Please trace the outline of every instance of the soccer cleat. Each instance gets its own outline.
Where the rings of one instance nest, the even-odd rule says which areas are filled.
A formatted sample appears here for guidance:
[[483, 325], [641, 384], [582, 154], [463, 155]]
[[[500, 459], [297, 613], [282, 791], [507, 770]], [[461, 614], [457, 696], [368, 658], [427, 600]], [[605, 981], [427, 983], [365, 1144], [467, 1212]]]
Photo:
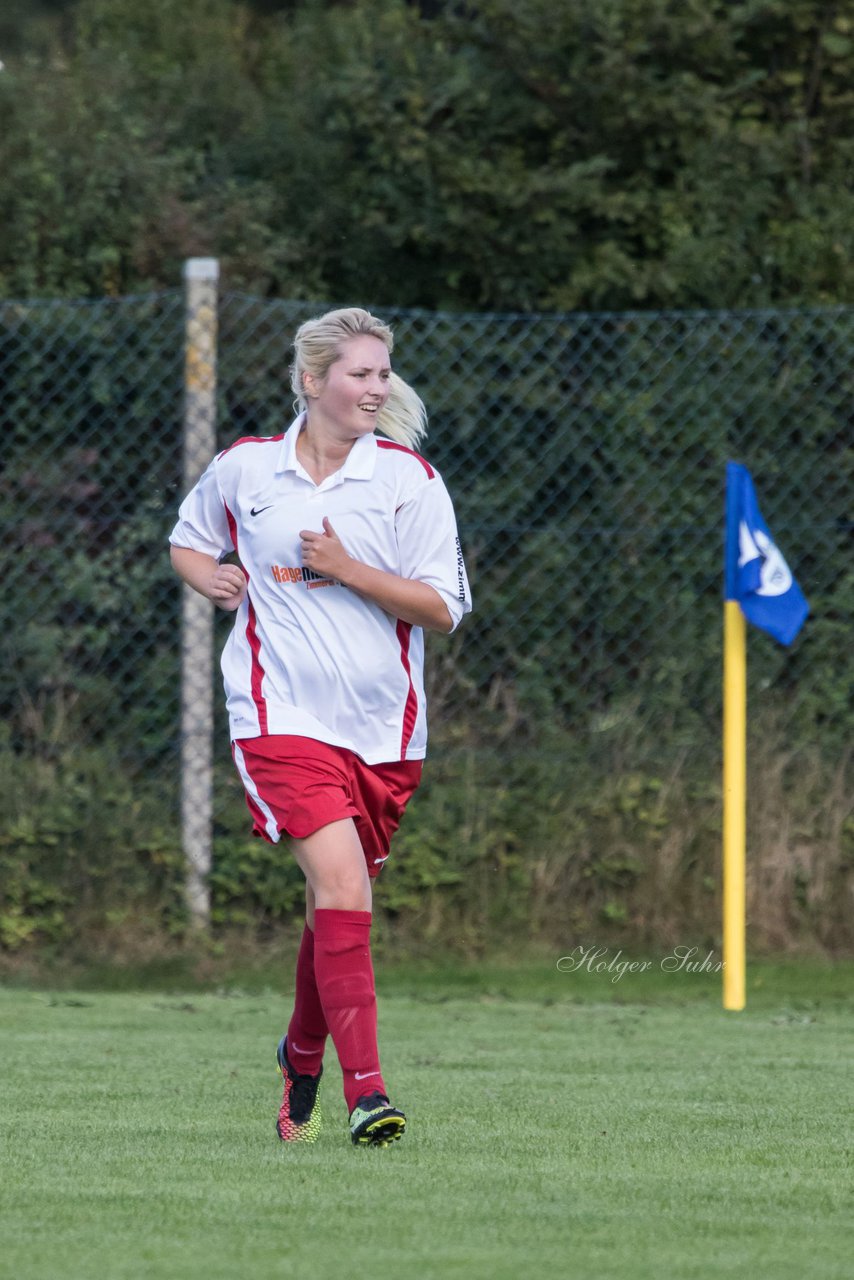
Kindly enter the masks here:
[[317, 1093], [322, 1070], [315, 1076], [295, 1072], [287, 1055], [286, 1037], [283, 1037], [277, 1048], [277, 1064], [284, 1083], [284, 1093], [276, 1125], [278, 1136], [283, 1141], [298, 1141], [313, 1142], [317, 1140], [321, 1127], [321, 1111]]
[[406, 1127], [406, 1120], [404, 1114], [390, 1105], [387, 1097], [378, 1092], [360, 1098], [349, 1119], [351, 1138], [354, 1145], [365, 1146], [386, 1146], [401, 1137]]

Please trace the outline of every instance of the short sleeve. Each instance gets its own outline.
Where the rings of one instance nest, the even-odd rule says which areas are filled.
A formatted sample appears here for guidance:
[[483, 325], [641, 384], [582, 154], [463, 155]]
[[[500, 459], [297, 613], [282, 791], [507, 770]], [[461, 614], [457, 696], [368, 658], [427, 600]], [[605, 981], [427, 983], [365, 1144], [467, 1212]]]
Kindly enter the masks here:
[[184, 500], [179, 509], [179, 518], [170, 535], [169, 541], [172, 545], [189, 548], [220, 559], [234, 549], [224, 500], [220, 489], [214, 460], [210, 464], [197, 483]]
[[448, 607], [454, 630], [472, 606], [470, 590], [452, 502], [440, 476], [435, 474], [409, 496], [398, 509], [395, 520], [402, 576], [429, 584], [438, 592]]

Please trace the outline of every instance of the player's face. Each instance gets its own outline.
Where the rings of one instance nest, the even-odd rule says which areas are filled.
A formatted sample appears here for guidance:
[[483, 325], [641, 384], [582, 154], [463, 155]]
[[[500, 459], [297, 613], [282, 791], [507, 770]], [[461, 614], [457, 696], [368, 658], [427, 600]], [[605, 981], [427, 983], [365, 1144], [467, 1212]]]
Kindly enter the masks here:
[[387, 401], [390, 389], [389, 379], [391, 371], [388, 351], [381, 339], [368, 335], [360, 335], [349, 339], [343, 344], [340, 357], [331, 365], [325, 379], [320, 383], [306, 384], [312, 395], [309, 401], [311, 422], [320, 422], [348, 439], [371, 433], [376, 427], [377, 415]]

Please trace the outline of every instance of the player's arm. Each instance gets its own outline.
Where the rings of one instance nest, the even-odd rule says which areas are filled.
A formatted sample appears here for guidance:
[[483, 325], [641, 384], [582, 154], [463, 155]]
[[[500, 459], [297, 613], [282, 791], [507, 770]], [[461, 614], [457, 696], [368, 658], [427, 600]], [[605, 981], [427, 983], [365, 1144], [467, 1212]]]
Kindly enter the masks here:
[[170, 550], [172, 564], [176, 572], [188, 585], [226, 611], [235, 611], [246, 597], [247, 581], [245, 575], [238, 566], [226, 563], [221, 564], [216, 558], [190, 548], [173, 545]]
[[180, 505], [177, 522], [170, 536], [170, 552], [172, 564], [176, 572], [190, 587], [226, 611], [235, 611], [247, 596], [247, 579], [242, 569], [232, 563], [221, 563], [223, 556], [235, 548], [228, 522], [225, 500], [220, 484], [218, 469], [219, 458], [215, 458], [210, 464]]
[[437, 591], [427, 583], [402, 577], [366, 564], [349, 555], [328, 520], [323, 518], [323, 533], [304, 530], [300, 532], [303, 566], [335, 580], [374, 603], [391, 615], [415, 626], [446, 633], [452, 630], [453, 622], [447, 606]]
[[404, 621], [428, 630], [449, 633], [452, 629], [452, 621], [448, 608], [437, 591], [428, 584], [401, 577], [350, 558], [345, 576], [338, 578], [344, 585], [377, 604], [385, 611]]

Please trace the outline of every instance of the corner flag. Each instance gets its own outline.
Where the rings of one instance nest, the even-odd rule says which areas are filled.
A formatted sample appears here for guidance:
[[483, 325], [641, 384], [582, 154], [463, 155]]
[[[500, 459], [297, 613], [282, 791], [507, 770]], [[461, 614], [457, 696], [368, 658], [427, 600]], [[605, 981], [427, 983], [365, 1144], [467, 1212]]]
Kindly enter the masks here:
[[783, 644], [790, 645], [800, 630], [810, 609], [760, 513], [750, 473], [741, 464], [727, 463], [724, 629], [723, 733], [723, 1007], [728, 1010], [742, 1010], [745, 1005], [746, 935], [745, 920], [746, 886], [746, 618]]
[[809, 612], [809, 607], [785, 560], [775, 544], [759, 509], [751, 475], [744, 466], [731, 462], [727, 464], [725, 597], [729, 600], [737, 600], [746, 618], [784, 645], [792, 644]]

